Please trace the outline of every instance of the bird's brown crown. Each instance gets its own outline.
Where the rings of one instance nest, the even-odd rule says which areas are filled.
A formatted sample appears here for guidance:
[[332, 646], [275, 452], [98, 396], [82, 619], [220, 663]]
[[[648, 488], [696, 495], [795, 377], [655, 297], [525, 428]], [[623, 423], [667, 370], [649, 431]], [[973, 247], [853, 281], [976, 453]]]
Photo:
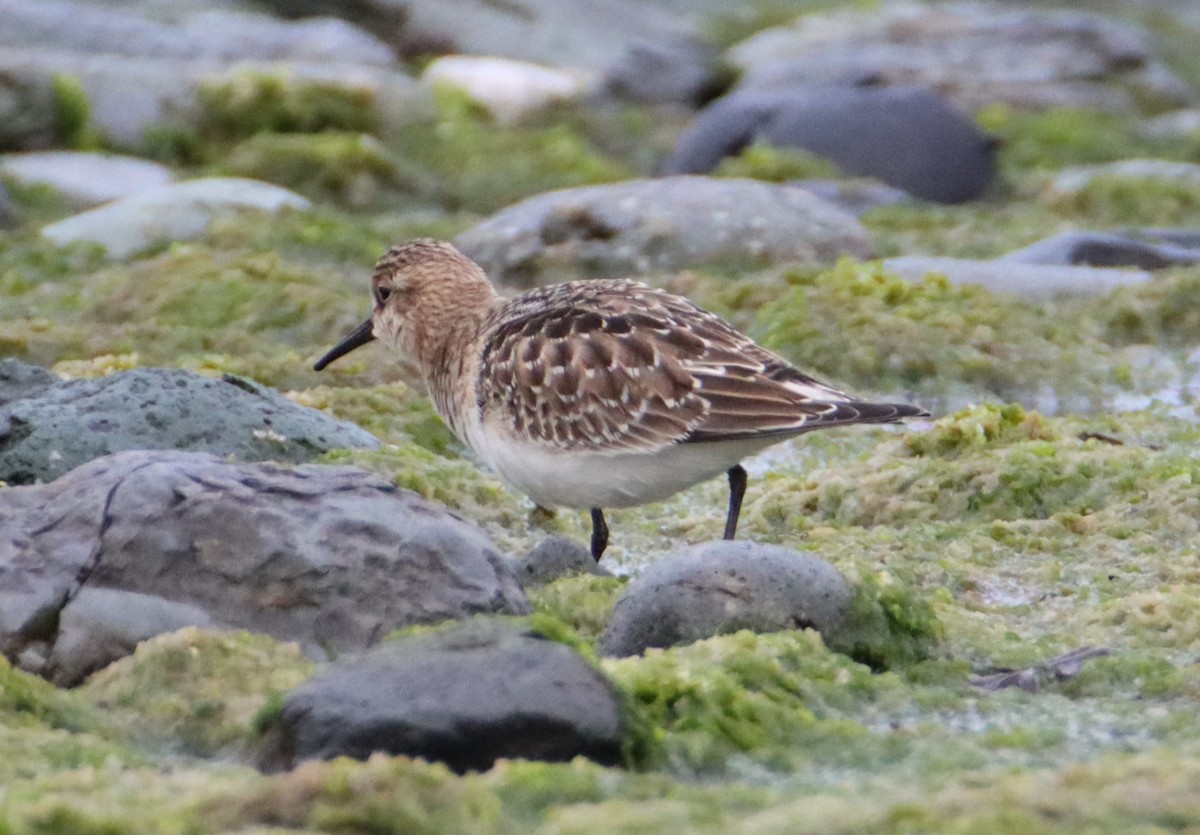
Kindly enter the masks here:
[[454, 331], [461, 330], [466, 321], [480, 321], [497, 298], [495, 291], [483, 270], [449, 243], [425, 239], [420, 239], [390, 248], [377, 262], [372, 278], [376, 335], [421, 362], [427, 359], [433, 347]]

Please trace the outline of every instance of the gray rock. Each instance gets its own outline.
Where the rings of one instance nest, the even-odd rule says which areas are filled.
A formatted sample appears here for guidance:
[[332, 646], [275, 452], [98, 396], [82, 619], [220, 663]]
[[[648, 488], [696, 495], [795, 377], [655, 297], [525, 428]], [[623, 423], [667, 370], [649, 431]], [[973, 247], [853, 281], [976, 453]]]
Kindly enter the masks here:
[[[137, 620], [128, 630], [137, 634], [172, 627], [202, 610], [215, 624], [264, 632], [299, 644], [314, 658], [369, 647], [390, 630], [481, 613], [525, 614], [529, 606], [506, 561], [481, 531], [433, 504], [378, 477], [353, 468], [233, 463], [208, 454], [155, 451], [121, 453], [86, 464], [50, 484], [0, 490], [0, 652], [14, 660], [36, 647], [50, 670], [81, 671], [111, 660], [116, 641], [104, 640], [98, 648], [83, 645], [77, 632], [58, 630], [83, 588], [134, 592], [183, 605], [164, 608], [161, 602], [136, 598]], [[112, 597], [88, 603], [66, 625], [88, 623], [88, 612], [111, 608]]]
[[430, 97], [403, 72], [390, 48], [377, 38], [336, 18], [291, 21], [215, 8], [215, 0], [203, 10], [149, 17], [128, 8], [97, 7], [95, 2], [0, 0], [0, 144], [0, 149], [40, 149], [54, 146], [59, 138], [56, 80], [66, 76], [78, 81], [89, 99], [91, 123], [108, 141], [121, 147], [141, 149], [148, 129], [162, 125], [199, 128], [203, 113], [197, 95], [203, 85], [226, 74], [231, 67], [299, 78], [318, 76], [335, 84], [378, 91], [377, 105], [381, 116], [406, 111], [393, 105]]
[[526, 287], [558, 280], [556, 271], [598, 277], [632, 275], [675, 270], [715, 262], [832, 260], [843, 254], [865, 257], [871, 249], [866, 231], [853, 217], [801, 189], [750, 180], [682, 176], [562, 190], [535, 196], [505, 209], [457, 237], [455, 244], [499, 282]]
[[733, 47], [725, 57], [744, 72], [739, 89], [786, 89], [801, 85], [870, 80], [886, 85], [913, 84], [935, 89], [969, 111], [997, 101], [1021, 107], [1087, 107], [1134, 113], [1138, 108], [1129, 88], [1157, 97], [1174, 95], [1180, 106], [1187, 103], [1186, 85], [1150, 53], [1150, 38], [1144, 30], [1090, 12], [1030, 10], [988, 3], [896, 3], [869, 10], [849, 9], [800, 17], [793, 25], [765, 30]]
[[[1189, 247], [1139, 239], [1136, 231], [1129, 234], [1090, 232], [1064, 232], [1003, 256], [998, 260], [1006, 262], [1054, 265], [1087, 265], [1101, 267], [1116, 267], [1127, 266], [1150, 270], [1160, 269], [1171, 266], [1200, 263], [1200, 244]], [[1196, 234], [1200, 239], [1200, 230]]]
[[632, 47], [685, 42], [695, 38], [695, 31], [675, 16], [635, 0], [524, 0], [518, 5], [501, 5], [483, 0], [404, 0], [403, 5], [408, 9], [408, 28], [456, 45], [457, 51], [472, 54], [490, 54], [556, 65], [576, 66], [599, 70], [605, 69]]
[[568, 647], [544, 639], [514, 624], [492, 619], [476, 620], [444, 630], [408, 637], [380, 647], [363, 656], [338, 661], [290, 694], [266, 739], [260, 762], [269, 769], [289, 768], [304, 760], [347, 756], [363, 760], [376, 751], [441, 761], [458, 771], [489, 769], [498, 757], [566, 761], [581, 755], [610, 766], [620, 763], [623, 726], [617, 693], [603, 675]]
[[161, 164], [131, 157], [87, 152], [61, 151], [49, 151], [10, 155], [0, 158], [0, 173], [22, 183], [48, 185], [74, 205], [83, 209], [170, 183], [172, 177], [170, 171]]
[[257, 60], [340, 61], [350, 54], [356, 64], [395, 64], [396, 59], [388, 46], [374, 36], [336, 18], [283, 21], [269, 16], [214, 9], [191, 14], [175, 23], [160, 22], [126, 10], [66, 0], [40, 0], [34, 4], [23, 0], [0, 0], [0, 17], [6, 21], [0, 32], [0, 46], [71, 52], [182, 59], [208, 58], [222, 61]]
[[50, 388], [59, 382], [59, 378], [45, 369], [13, 358], [0, 359], [0, 409], [12, 402], [35, 396]]
[[11, 199], [2, 182], [0, 182], [0, 229], [6, 229], [14, 227], [18, 224], [20, 218], [20, 214], [16, 206]]
[[57, 635], [43, 667], [39, 672], [58, 686], [69, 687], [78, 685], [92, 673], [133, 652], [139, 642], [189, 626], [215, 628], [210, 614], [198, 606], [164, 599], [156, 596], [113, 589], [85, 586], [61, 611]]
[[807, 179], [788, 182], [792, 186], [804, 189], [857, 217], [874, 208], [895, 204], [911, 200], [911, 195], [900, 189], [885, 185], [870, 179]]
[[[341, 14], [396, 45], [404, 53], [436, 52], [499, 56], [562, 67], [588, 68], [611, 81], [611, 88], [631, 97], [655, 101], [688, 101], [710, 82], [715, 57], [699, 36], [700, 23], [652, 4], [628, 0], [522, 0], [518, 3], [497, 3], [490, 0], [357, 0], [345, 5], [324, 0], [304, 0], [313, 12]], [[269, 4], [287, 14], [294, 13], [295, 0], [269, 0]]]
[[974, 122], [934, 92], [918, 87], [882, 87], [827, 86], [782, 92], [738, 91], [708, 106], [681, 137], [664, 170], [669, 174], [709, 172], [724, 158], [757, 141], [780, 147], [797, 147], [832, 161], [846, 174], [873, 177], [923, 199], [946, 203], [960, 203], [980, 196], [995, 175], [995, 140], [979, 129]]
[[235, 178], [205, 178], [166, 185], [140, 192], [43, 227], [42, 235], [60, 245], [82, 242], [102, 245], [111, 258], [125, 258], [154, 246], [180, 240], [202, 237], [217, 216], [243, 210], [252, 210], [275, 213], [287, 208], [303, 209], [310, 205], [308, 200], [284, 188], [259, 181]]
[[931, 273], [943, 275], [953, 284], [979, 285], [992, 292], [1016, 295], [1029, 299], [1045, 299], [1063, 295], [1100, 295], [1120, 287], [1131, 286], [1153, 280], [1151, 274], [1142, 270], [1078, 266], [1054, 266], [1001, 260], [983, 261], [942, 257], [904, 256], [884, 260], [884, 266], [905, 280], [919, 282]]
[[612, 576], [611, 572], [597, 563], [592, 557], [588, 549], [575, 540], [560, 536], [551, 536], [541, 541], [526, 555], [513, 561], [514, 572], [525, 588], [544, 585], [562, 577], [580, 574], [590, 574], [600, 576]]
[[620, 98], [641, 102], [662, 104], [681, 103], [696, 106], [720, 92], [716, 88], [722, 83], [717, 70], [717, 54], [711, 47], [693, 40], [679, 40], [672, 43], [638, 44], [629, 48], [620, 61], [607, 69], [602, 81], [604, 89]]
[[673, 646], [746, 629], [759, 633], [813, 627], [827, 636], [834, 633], [845, 618], [854, 594], [839, 570], [816, 556], [781, 547], [742, 540], [706, 542], [677, 551], [658, 561], [633, 581], [618, 603], [598, 646], [607, 657], [639, 654], [648, 648]]
[[1200, 134], [1200, 108], [1190, 108], [1177, 110], [1143, 121], [1137, 128], [1137, 133], [1144, 138], [1158, 140], [1185, 139], [1194, 135]]
[[271, 390], [230, 374], [220, 381], [184, 371], [161, 369], [137, 369], [101, 378], [58, 383], [32, 397], [27, 396], [0, 409], [0, 478], [16, 485], [52, 480], [88, 461], [117, 451], [137, 449], [172, 449], [210, 452], [252, 461], [267, 460], [305, 461], [334, 448], [376, 448], [379, 442], [366, 431], [314, 409], [300, 406]]
[[1099, 178], [1110, 178], [1134, 180], [1150, 180], [1179, 183], [1200, 188], [1200, 164], [1154, 159], [1130, 159], [1105, 164], [1071, 167], [1061, 170], [1054, 179], [1051, 188], [1058, 193], [1073, 193], [1083, 190]]

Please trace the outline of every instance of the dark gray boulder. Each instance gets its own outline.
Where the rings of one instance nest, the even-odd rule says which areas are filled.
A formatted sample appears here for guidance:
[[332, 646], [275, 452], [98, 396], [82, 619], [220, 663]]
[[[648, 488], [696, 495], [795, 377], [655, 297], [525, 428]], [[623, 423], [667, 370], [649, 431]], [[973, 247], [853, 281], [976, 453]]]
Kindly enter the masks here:
[[488, 769], [499, 757], [562, 761], [581, 755], [604, 764], [620, 763], [623, 725], [618, 694], [605, 677], [569, 647], [545, 639], [517, 624], [496, 619], [476, 619], [444, 630], [407, 637], [379, 647], [362, 656], [337, 661], [289, 695], [280, 714], [265, 739], [259, 762], [269, 770], [287, 769], [304, 760], [347, 756], [363, 760], [376, 751], [441, 761], [458, 771]]
[[185, 371], [149, 368], [117, 373], [104, 378], [61, 382], [0, 408], [0, 478], [16, 485], [50, 481], [86, 462], [125, 449], [171, 449], [210, 452], [250, 460], [305, 461], [334, 448], [376, 448], [380, 442], [364, 430], [314, 409], [304, 407], [263, 386], [231, 374], [217, 380]]
[[938, 94], [918, 86], [878, 87], [830, 86], [796, 90], [735, 92], [705, 109], [681, 138], [664, 168], [664, 174], [705, 173], [712, 170], [724, 157], [735, 154], [756, 141], [779, 147], [799, 148], [832, 161], [846, 174], [873, 177], [919, 198], [945, 203], [960, 203], [980, 196], [995, 177], [995, 140]]
[[840, 572], [822, 558], [775, 545], [719, 540], [686, 547], [656, 562], [632, 583], [618, 603], [598, 646], [605, 656], [637, 655], [648, 648], [673, 646], [746, 629], [760, 633], [813, 627], [829, 638], [844, 621], [854, 593]]
[[[529, 606], [506, 560], [481, 531], [456, 516], [383, 479], [354, 468], [233, 463], [211, 455], [170, 451], [124, 452], [89, 463], [49, 484], [0, 490], [0, 652], [29, 666], [88, 671], [96, 658], [56, 644], [71, 637], [74, 623], [104, 620], [114, 632], [112, 598], [79, 600], [81, 588], [132, 592], [195, 608], [164, 607], [151, 600], [133, 597], [136, 620], [171, 630], [203, 610], [213, 624], [259, 631], [298, 643], [313, 657], [369, 647], [390, 630], [481, 613], [525, 614]], [[155, 629], [129, 626], [143, 638]]]
[[513, 560], [513, 569], [518, 579], [526, 588], [548, 584], [561, 577], [583, 574], [603, 576], [612, 576], [611, 572], [596, 562], [587, 548], [577, 541], [561, 536], [552, 536], [540, 541], [527, 555]]
[[738, 264], [748, 262], [831, 261], [846, 254], [864, 258], [871, 251], [867, 233], [854, 217], [801, 189], [746, 179], [679, 176], [559, 190], [531, 197], [501, 211], [455, 238], [456, 246], [486, 269], [495, 281], [524, 288], [559, 280], [566, 274], [593, 277], [617, 277], [683, 269], [716, 262]]

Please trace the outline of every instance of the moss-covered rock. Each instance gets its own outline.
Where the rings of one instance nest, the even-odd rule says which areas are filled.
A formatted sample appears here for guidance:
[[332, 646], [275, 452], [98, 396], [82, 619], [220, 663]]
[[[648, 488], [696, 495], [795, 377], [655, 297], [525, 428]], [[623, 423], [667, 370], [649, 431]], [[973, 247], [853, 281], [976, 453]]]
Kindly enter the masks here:
[[525, 590], [531, 604], [536, 612], [548, 614], [568, 625], [593, 647], [603, 631], [616, 604], [626, 585], [626, 578], [582, 574], [558, 579], [548, 584]]
[[353, 206], [365, 206], [377, 199], [382, 190], [396, 183], [399, 173], [397, 163], [378, 140], [365, 133], [324, 132], [317, 134], [257, 134], [233, 146], [220, 165], [222, 171], [231, 175], [264, 180], [289, 187], [314, 199], [331, 200]]
[[315, 665], [303, 656], [296, 644], [285, 644], [264, 635], [237, 632], [213, 633], [191, 627], [146, 641], [132, 655], [113, 664], [91, 677], [79, 692], [104, 711], [109, 720], [142, 744], [202, 756], [246, 754], [255, 735], [255, 717], [278, 694], [296, 686], [311, 674]]
[[596, 151], [584, 135], [567, 125], [501, 127], [493, 122], [486, 112], [461, 92], [443, 89], [438, 92], [438, 118], [432, 127], [417, 125], [402, 129], [390, 145], [411, 165], [426, 171], [440, 185], [439, 203], [453, 209], [468, 209], [479, 212], [490, 212], [528, 196], [554, 189], [611, 182], [631, 177], [631, 168]]
[[798, 179], [837, 176], [839, 172], [836, 165], [824, 158], [797, 148], [776, 148], [764, 143], [753, 143], [736, 156], [723, 159], [713, 174], [717, 176], [751, 178], [774, 182], [785, 182]]
[[291, 77], [278, 73], [244, 72], [208, 82], [200, 88], [199, 99], [203, 112], [202, 124], [206, 133], [215, 138], [238, 139], [262, 133], [313, 133], [330, 130], [369, 133], [377, 131], [380, 123], [374, 94], [366, 88]]

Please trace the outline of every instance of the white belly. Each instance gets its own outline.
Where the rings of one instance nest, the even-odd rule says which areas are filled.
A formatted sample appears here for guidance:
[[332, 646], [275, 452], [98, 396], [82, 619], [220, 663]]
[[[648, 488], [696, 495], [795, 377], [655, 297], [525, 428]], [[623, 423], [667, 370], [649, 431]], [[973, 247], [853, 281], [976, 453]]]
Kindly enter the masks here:
[[744, 458], [781, 439], [680, 444], [649, 453], [628, 452], [610, 453], [554, 451], [528, 444], [502, 443], [488, 437], [474, 447], [480, 457], [508, 483], [544, 507], [605, 508], [628, 507], [664, 499], [677, 492], [726, 472]]

